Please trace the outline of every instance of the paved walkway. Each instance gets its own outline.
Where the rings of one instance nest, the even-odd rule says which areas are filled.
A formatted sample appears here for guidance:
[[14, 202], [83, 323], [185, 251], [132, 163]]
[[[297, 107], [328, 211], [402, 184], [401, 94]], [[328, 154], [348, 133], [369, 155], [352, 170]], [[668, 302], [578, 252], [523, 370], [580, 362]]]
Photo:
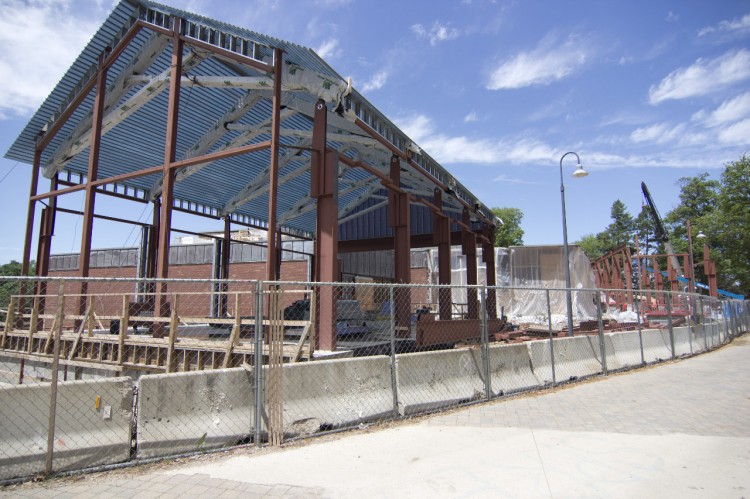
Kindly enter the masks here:
[[237, 451], [166, 465], [152, 466], [0, 489], [0, 496], [29, 497], [248, 497], [271, 496], [312, 497], [651, 497], [665, 498], [706, 497], [750, 498], [750, 334], [719, 350], [683, 361], [612, 376], [551, 391], [471, 407], [414, 421], [313, 440], [279, 450]]

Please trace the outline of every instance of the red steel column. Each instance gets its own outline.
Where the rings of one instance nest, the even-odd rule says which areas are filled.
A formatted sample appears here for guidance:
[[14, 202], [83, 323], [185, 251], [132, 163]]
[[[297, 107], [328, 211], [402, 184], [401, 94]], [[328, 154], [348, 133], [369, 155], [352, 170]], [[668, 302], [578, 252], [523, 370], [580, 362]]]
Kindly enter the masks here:
[[[327, 116], [327, 109], [324, 101], [318, 100], [315, 107], [312, 144], [311, 169], [311, 197], [317, 198], [317, 217], [314, 262], [314, 281], [324, 283], [331, 283], [339, 280], [338, 251], [338, 152], [326, 150]], [[336, 349], [336, 306], [337, 298], [336, 289], [332, 286], [319, 286], [317, 290], [316, 337], [316, 349], [332, 351]]]
[[[388, 223], [394, 230], [394, 274], [396, 284], [411, 284], [411, 270], [410, 211], [408, 194], [404, 193], [389, 191], [388, 200]], [[411, 293], [409, 287], [397, 287], [394, 294], [395, 307], [396, 335], [402, 337], [408, 337], [410, 333]], [[400, 187], [400, 173], [401, 169], [400, 158], [395, 154], [391, 156], [390, 169], [390, 180], [395, 186]]]
[[[89, 277], [90, 265], [90, 257], [96, 194], [92, 182], [98, 179], [98, 166], [101, 142], [101, 134], [104, 109], [107, 74], [107, 69], [103, 64], [105, 53], [100, 53], [98, 63], [98, 70], [96, 78], [96, 93], [93, 108], [91, 134], [83, 214], [83, 222], [81, 238], [81, 249], [79, 257], [79, 275], [84, 278]], [[79, 305], [79, 310], [82, 315], [85, 311], [87, 300], [87, 281], [83, 280], [80, 287], [81, 295]]]
[[[449, 286], [451, 283], [451, 256], [450, 233], [450, 219], [444, 213], [433, 213], [433, 241], [438, 249], [438, 283], [442, 286]], [[450, 320], [452, 316], [452, 290], [441, 286], [438, 290], [439, 320]], [[434, 190], [433, 204], [442, 209], [442, 190], [437, 187]]]
[[221, 262], [221, 278], [224, 282], [221, 283], [219, 299], [219, 308], [218, 312], [220, 317], [224, 317], [227, 316], [228, 308], [228, 285], [227, 281], [230, 276], [231, 239], [231, 219], [229, 215], [226, 215], [224, 221], [224, 236], [222, 245]]
[[[476, 240], [476, 234], [463, 228], [462, 233], [462, 245], [463, 253], [466, 257], [467, 281], [467, 286], [475, 286], [477, 282]], [[479, 319], [478, 312], [477, 289], [469, 287], [467, 289], [467, 297], [468, 319]], [[470, 226], [471, 222], [468, 210], [465, 208], [463, 212], [463, 221], [465, 225]]]
[[[156, 277], [163, 279], [167, 278], [169, 274], [170, 234], [173, 203], [174, 171], [170, 169], [170, 164], [174, 162], [176, 157], [176, 147], [178, 128], [181, 71], [183, 58], [183, 43], [179, 36], [180, 18], [174, 18], [172, 45], [172, 53], [168, 110], [165, 149], [165, 156], [163, 170], [163, 182], [160, 220]], [[158, 308], [153, 314], [165, 317], [169, 315], [169, 310], [166, 293], [166, 283], [162, 283], [158, 286], [158, 297], [157, 302]], [[154, 337], [164, 337], [164, 332], [163, 328], [155, 328]]]
[[496, 289], [493, 288], [496, 284], [495, 251], [494, 245], [495, 237], [495, 226], [488, 226], [484, 231], [488, 242], [484, 242], [483, 247], [483, 261], [486, 267], [487, 300], [486, 298], [488, 317], [492, 319], [497, 318], [497, 308]]
[[29, 270], [35, 213], [36, 201], [30, 199], [37, 195], [39, 174], [42, 150], [37, 149], [35, 151], [31, 175], [29, 201], [27, 212], [27, 217], [26, 230], [22, 260], [21, 275], [27, 275]]
[[269, 203], [268, 214], [266, 278], [269, 282], [278, 280], [277, 272], [278, 260], [276, 234], [277, 226], [277, 203], [278, 187], [280, 120], [282, 63], [283, 53], [282, 49], [276, 48], [274, 52], [274, 86], [272, 104], [271, 147], [271, 158], [269, 182]]
[[709, 296], [713, 298], [718, 298], [718, 291], [715, 262], [711, 259], [710, 255], [710, 251], [708, 245], [704, 244], [703, 252], [704, 254], [704, 273], [707, 277], [709, 289]]

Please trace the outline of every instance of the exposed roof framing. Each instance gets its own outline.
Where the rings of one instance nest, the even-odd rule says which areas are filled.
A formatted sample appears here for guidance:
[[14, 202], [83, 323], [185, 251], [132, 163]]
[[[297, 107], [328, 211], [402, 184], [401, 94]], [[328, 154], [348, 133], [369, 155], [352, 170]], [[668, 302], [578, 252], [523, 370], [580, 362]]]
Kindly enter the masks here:
[[[38, 148], [45, 177], [60, 176], [68, 179], [65, 193], [79, 191], [87, 173], [97, 61], [103, 52], [107, 78], [96, 189], [137, 194], [138, 200], [154, 199], [162, 194], [162, 174], [168, 103], [172, 39], [180, 39], [185, 45], [180, 83], [182, 90], [177, 126], [176, 161], [168, 166], [175, 172], [173, 205], [180, 209], [264, 227], [268, 219], [270, 148], [263, 146], [271, 138], [274, 49], [282, 49], [281, 82], [282, 95], [279, 136], [278, 221], [284, 232], [310, 237], [315, 234], [315, 200], [310, 197], [311, 144], [316, 101], [323, 99], [327, 107], [327, 148], [339, 151], [338, 193], [340, 230], [359, 216], [385, 210], [383, 192], [389, 190], [407, 193], [423, 220], [412, 225], [425, 233], [431, 231], [432, 210], [440, 209], [453, 215], [468, 209], [479, 222], [495, 223], [490, 211], [425, 152], [415, 144], [311, 49], [145, 0], [121, 0], [6, 154], [11, 159], [31, 164]], [[388, 176], [390, 159], [395, 153], [402, 162], [400, 185], [394, 185]], [[445, 192], [441, 208], [430, 204], [436, 187]]]

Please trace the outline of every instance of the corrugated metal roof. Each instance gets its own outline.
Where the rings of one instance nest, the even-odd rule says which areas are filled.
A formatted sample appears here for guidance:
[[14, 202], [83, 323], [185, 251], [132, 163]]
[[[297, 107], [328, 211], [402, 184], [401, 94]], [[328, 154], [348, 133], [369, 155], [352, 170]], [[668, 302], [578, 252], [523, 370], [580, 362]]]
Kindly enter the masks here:
[[[271, 63], [275, 46], [284, 50], [284, 61], [343, 83], [343, 79], [313, 51], [305, 47], [166, 6], [142, 0], [124, 0], [119, 3], [32, 118], [6, 154], [7, 158], [32, 164], [36, 141], [46, 124], [52, 123], [92, 76], [100, 53], [117, 42], [137, 19], [168, 27], [174, 17], [182, 18], [186, 33]], [[267, 177], [263, 177], [270, 164], [270, 152], [266, 150], [214, 162], [178, 179], [174, 189], [175, 204], [194, 211], [216, 215], [230, 214], [234, 219], [264, 227], [268, 210]], [[98, 178], [104, 178], [158, 165], [163, 162], [169, 92], [166, 84], [159, 92], [151, 92], [155, 85], [141, 81], [128, 88], [105, 112], [131, 113], [102, 136]], [[271, 114], [270, 92], [235, 88], [213, 88], [196, 83], [182, 88], [178, 126], [177, 159], [191, 157], [203, 137], [218, 126], [224, 127], [222, 117], [257, 95], [257, 102], [234, 123], [257, 129], [249, 143], [270, 140], [268, 125]], [[317, 97], [305, 92], [296, 92], [280, 127], [293, 135], [281, 133], [282, 154], [291, 157], [280, 170], [278, 214], [287, 232], [310, 236], [315, 233], [315, 201], [309, 198], [309, 152], [282, 147], [298, 144], [302, 135], [312, 130], [311, 108]], [[339, 207], [350, 217], [340, 227], [341, 239], [380, 237], [393, 233], [386, 223], [385, 208], [373, 209], [374, 204], [382, 203], [382, 186], [367, 170], [342, 166], [340, 170]], [[42, 166], [47, 165], [73, 142], [72, 137], [82, 137], [82, 149], [60, 167], [66, 179], [83, 179], [87, 173], [88, 151], [85, 121], [89, 119], [94, 99], [92, 91], [72, 114], [46, 148], [42, 156]], [[194, 79], [204, 77], [263, 76], [249, 66], [219, 58], [196, 49], [187, 59], [185, 75]], [[350, 118], [355, 115], [403, 152], [410, 140], [355, 90], [346, 102]], [[144, 57], [139, 51], [158, 35], [147, 29], [139, 33], [108, 71], [108, 92], [115, 96], [114, 82], [128, 73], [129, 64]], [[414, 155], [413, 159], [437, 181], [449, 185], [456, 196], [473, 206], [479, 201], [425, 153]], [[125, 187], [138, 189], [139, 197], [146, 199], [159, 193], [161, 174], [127, 180]], [[140, 75], [167, 74], [171, 63], [171, 45], [167, 44]], [[431, 215], [425, 206], [411, 207], [413, 234], [431, 232]], [[367, 148], [365, 160], [387, 174], [390, 152], [381, 145]], [[404, 163], [401, 186], [425, 192], [422, 175]], [[243, 130], [228, 130], [200, 154], [220, 150], [247, 132]], [[365, 136], [357, 126], [334, 113], [329, 113], [329, 128]], [[355, 142], [332, 142], [328, 144], [355, 159], [364, 151]], [[135, 105], [138, 94], [154, 94]], [[241, 192], [251, 192], [237, 203], [235, 197]], [[490, 211], [480, 203], [480, 210], [490, 217]], [[361, 218], [350, 216], [361, 211]], [[453, 200], [454, 211], [460, 206]]]

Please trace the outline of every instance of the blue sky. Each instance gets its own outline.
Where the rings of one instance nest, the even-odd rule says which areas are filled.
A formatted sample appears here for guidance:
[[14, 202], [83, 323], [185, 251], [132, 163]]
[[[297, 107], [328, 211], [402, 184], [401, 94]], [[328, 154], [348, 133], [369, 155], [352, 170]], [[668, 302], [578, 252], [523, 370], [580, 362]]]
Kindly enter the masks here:
[[[168, 4], [311, 47], [344, 77], [351, 76], [355, 87], [487, 205], [519, 207], [524, 213], [525, 244], [560, 244], [562, 240], [559, 183], [559, 160], [566, 151], [577, 151], [590, 176], [573, 180], [574, 158], [566, 157], [564, 166], [570, 242], [608, 225], [610, 205], [619, 197], [635, 215], [641, 207], [640, 181], [646, 181], [663, 215], [678, 204], [678, 178], [706, 171], [717, 179], [724, 164], [750, 152], [750, 0], [719, 1], [495, 1], [473, 0], [392, 2], [355, 0], [241, 0], [174, 0]], [[113, 3], [106, 0], [0, 0], [0, 149], [5, 152], [33, 113], [105, 18]], [[0, 250], [0, 262], [21, 258], [30, 167], [3, 159], [0, 163], [0, 193], [7, 207]], [[96, 221], [94, 247], [122, 247], [137, 244], [138, 234], [129, 227]], [[60, 215], [52, 252], [79, 251], [80, 218]], [[96, 212], [150, 219], [150, 208], [99, 198]], [[174, 223], [184, 228], [221, 230], [221, 225], [179, 216]], [[70, 196], [61, 205], [80, 210], [82, 197]]]

